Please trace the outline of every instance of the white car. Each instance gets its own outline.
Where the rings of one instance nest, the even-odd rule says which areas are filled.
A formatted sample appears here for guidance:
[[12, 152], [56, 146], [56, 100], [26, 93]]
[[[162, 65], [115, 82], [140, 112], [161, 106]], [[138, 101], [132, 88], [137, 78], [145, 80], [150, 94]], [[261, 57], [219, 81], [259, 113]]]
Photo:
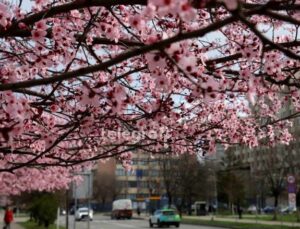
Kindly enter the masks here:
[[78, 208], [75, 214], [75, 220], [79, 221], [81, 220], [90, 219], [88, 220], [93, 220], [93, 211], [91, 208], [90, 210], [86, 207], [80, 207], [82, 208]]
[[256, 214], [257, 212], [257, 207], [254, 205], [250, 205], [247, 210], [248, 213], [251, 214]]
[[297, 211], [297, 208], [296, 207], [292, 208], [294, 207], [285, 207], [280, 209], [280, 213], [285, 214], [289, 214]]

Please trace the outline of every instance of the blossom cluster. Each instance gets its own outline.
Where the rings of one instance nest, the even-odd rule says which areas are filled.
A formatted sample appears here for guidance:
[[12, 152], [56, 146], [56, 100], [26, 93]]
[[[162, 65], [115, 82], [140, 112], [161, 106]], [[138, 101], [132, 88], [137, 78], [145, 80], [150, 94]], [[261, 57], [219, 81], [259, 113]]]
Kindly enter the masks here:
[[[18, 192], [32, 189], [47, 190], [65, 187], [72, 179], [73, 170], [81, 171], [84, 166], [92, 166], [92, 161], [116, 157], [129, 169], [132, 156], [138, 150], [154, 155], [162, 153], [177, 155], [196, 152], [198, 140], [205, 139], [208, 153], [214, 153], [217, 144], [244, 144], [251, 148], [263, 144], [273, 146], [278, 143], [288, 144], [293, 138], [290, 132], [293, 123], [289, 120], [300, 112], [299, 75], [299, 39], [298, 35], [299, 11], [298, 1], [276, 1], [259, 0], [253, 1], [214, 1], [164, 0], [134, 1], [134, 6], [128, 1], [121, 6], [111, 1], [90, 1], [84, 0], [72, 1], [36, 0], [28, 12], [21, 6], [0, 3], [0, 172], [1, 190]], [[288, 109], [295, 115], [285, 115]]]

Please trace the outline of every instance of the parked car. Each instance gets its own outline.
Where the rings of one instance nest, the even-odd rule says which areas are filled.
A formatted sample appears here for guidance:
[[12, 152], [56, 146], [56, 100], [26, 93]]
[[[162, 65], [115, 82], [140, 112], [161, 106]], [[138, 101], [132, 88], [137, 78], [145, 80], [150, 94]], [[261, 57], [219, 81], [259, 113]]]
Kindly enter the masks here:
[[93, 210], [86, 207], [80, 207], [82, 208], [78, 208], [75, 213], [75, 220], [79, 221], [82, 220], [93, 220]]
[[[69, 208], [69, 212], [67, 212], [71, 215], [74, 215], [76, 211], [80, 208], [89, 208], [87, 204], [79, 204], [76, 206], [74, 205]], [[92, 209], [92, 206], [90, 206], [90, 209]]]
[[179, 215], [175, 210], [171, 209], [162, 209], [164, 210], [159, 210], [155, 211], [153, 215], [150, 216], [149, 221], [149, 226], [152, 227], [154, 226], [152, 225], [156, 225], [159, 227], [166, 225], [168, 226], [173, 225], [177, 227], [181, 226], [180, 225], [180, 222], [181, 220]]
[[252, 214], [256, 214], [257, 212], [257, 207], [254, 205], [250, 205], [247, 210], [247, 213]]
[[271, 206], [267, 206], [263, 208], [263, 212], [267, 214], [270, 213], [274, 213], [275, 209], [275, 208]]
[[285, 214], [287, 214], [292, 213], [297, 211], [297, 208], [288, 207], [284, 207], [280, 209], [280, 213]]

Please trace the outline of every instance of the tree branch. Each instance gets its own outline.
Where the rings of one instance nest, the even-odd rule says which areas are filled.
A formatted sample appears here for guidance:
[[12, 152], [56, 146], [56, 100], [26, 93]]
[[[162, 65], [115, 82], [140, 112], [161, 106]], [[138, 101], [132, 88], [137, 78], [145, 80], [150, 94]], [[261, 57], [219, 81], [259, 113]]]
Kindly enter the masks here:
[[236, 20], [236, 17], [231, 16], [223, 20], [216, 22], [198, 30], [186, 33], [181, 34], [149, 45], [133, 49], [129, 51], [123, 53], [108, 61], [95, 65], [82, 68], [69, 72], [57, 75], [47, 78], [40, 79], [36, 79], [20, 82], [5, 84], [0, 85], [0, 91], [15, 89], [25, 88], [37, 86], [50, 84], [59, 81], [71, 79], [88, 74], [99, 71], [103, 71], [110, 67], [120, 63], [133, 57], [147, 53], [154, 50], [159, 50], [164, 48], [170, 44], [188, 39], [200, 37], [205, 35], [210, 32], [217, 30], [226, 25]]

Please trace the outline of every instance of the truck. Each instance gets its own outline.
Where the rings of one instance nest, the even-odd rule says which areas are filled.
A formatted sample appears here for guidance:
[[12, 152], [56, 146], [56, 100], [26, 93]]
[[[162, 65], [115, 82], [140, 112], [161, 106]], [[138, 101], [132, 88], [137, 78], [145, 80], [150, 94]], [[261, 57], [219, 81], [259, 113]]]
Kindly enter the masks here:
[[121, 199], [113, 201], [112, 206], [111, 220], [112, 219], [126, 219], [124, 218], [131, 219], [132, 217], [132, 212], [133, 214], [132, 207], [132, 201], [129, 199]]

